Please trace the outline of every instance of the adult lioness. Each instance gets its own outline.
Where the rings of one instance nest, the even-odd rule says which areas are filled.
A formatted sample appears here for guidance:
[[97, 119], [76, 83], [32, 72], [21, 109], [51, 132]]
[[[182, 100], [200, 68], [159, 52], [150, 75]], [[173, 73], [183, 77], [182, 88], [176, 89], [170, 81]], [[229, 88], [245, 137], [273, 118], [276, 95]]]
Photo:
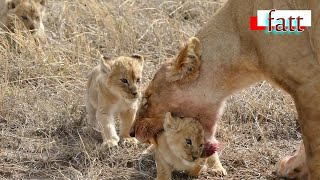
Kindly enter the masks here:
[[[299, 116], [299, 121], [302, 131], [308, 169], [309, 179], [320, 179], [320, 173], [320, 1], [316, 0], [229, 0], [207, 23], [196, 36], [200, 40], [202, 47], [201, 59], [202, 63], [199, 76], [194, 82], [183, 84], [172, 82], [166, 76], [174, 71], [183, 73], [184, 66], [178, 66], [168, 69], [166, 64], [158, 71], [148, 89], [152, 89], [147, 95], [148, 100], [145, 115], [138, 118], [134, 127], [136, 137], [143, 142], [154, 136], [162, 127], [162, 118], [151, 118], [162, 115], [168, 111], [189, 117], [205, 119], [199, 122], [203, 125], [207, 141], [214, 141], [216, 123], [221, 117], [221, 113], [225, 99], [236, 91], [247, 87], [254, 83], [265, 79], [281, 87], [293, 97]], [[251, 16], [255, 16], [258, 9], [312, 9], [312, 25], [299, 35], [278, 35], [268, 34], [263, 31], [249, 31], [249, 20]], [[211, 147], [211, 143], [207, 143], [207, 147]]]

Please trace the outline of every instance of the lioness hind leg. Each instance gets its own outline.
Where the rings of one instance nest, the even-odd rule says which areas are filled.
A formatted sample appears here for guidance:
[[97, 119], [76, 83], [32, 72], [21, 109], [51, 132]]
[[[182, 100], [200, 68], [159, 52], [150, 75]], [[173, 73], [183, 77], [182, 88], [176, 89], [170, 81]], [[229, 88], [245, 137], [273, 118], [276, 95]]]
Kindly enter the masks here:
[[227, 175], [227, 172], [223, 167], [220, 161], [219, 156], [217, 152], [216, 151], [213, 155], [207, 158], [208, 172], [213, 175], [218, 176], [223, 176]]
[[120, 113], [120, 138], [124, 141], [130, 143], [137, 143], [137, 142], [136, 138], [130, 137], [130, 129], [135, 119], [137, 109], [130, 109], [126, 111]]
[[310, 80], [310, 84], [302, 85], [295, 91], [293, 98], [294, 98], [299, 117], [299, 124], [300, 124], [303, 136], [303, 140], [306, 154], [306, 163], [308, 167], [309, 171], [309, 176], [308, 176], [310, 180], [316, 180], [320, 179], [320, 82], [319, 77], [315, 77], [314, 81]]

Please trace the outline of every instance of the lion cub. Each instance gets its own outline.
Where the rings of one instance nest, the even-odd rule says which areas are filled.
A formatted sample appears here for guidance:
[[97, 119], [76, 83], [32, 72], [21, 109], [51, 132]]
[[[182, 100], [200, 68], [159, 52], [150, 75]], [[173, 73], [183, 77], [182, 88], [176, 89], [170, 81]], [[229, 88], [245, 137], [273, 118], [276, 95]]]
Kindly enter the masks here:
[[120, 138], [126, 141], [132, 142], [136, 142], [136, 139], [129, 136], [130, 128], [135, 118], [136, 112], [138, 108], [138, 99], [140, 96], [140, 83], [142, 74], [144, 59], [141, 55], [134, 55], [130, 57], [119, 57], [116, 59], [106, 61], [102, 58], [99, 65], [95, 67], [89, 75], [89, 80], [87, 85], [86, 100], [86, 109], [88, 113], [88, 124], [98, 131], [101, 131], [103, 141], [102, 148], [109, 148], [118, 145], [119, 138], [116, 132], [114, 120], [118, 114], [120, 117]]
[[45, 35], [44, 30], [43, 19], [45, 12], [45, 7], [47, 3], [47, 0], [0, 0], [0, 28], [7, 29], [13, 32], [17, 29], [21, 30], [25, 28], [30, 31], [34, 34], [40, 36], [38, 37], [42, 37]]
[[206, 169], [205, 163], [206, 159], [201, 159], [200, 157], [203, 151], [204, 145], [204, 132], [202, 127], [199, 122], [191, 118], [186, 118], [172, 117], [170, 112], [168, 112], [165, 117], [164, 126], [164, 131], [157, 136], [155, 148], [155, 157], [157, 168], [157, 180], [166, 180], [171, 179], [171, 174], [173, 170], [185, 171], [188, 175], [196, 177], [200, 175], [200, 173]]

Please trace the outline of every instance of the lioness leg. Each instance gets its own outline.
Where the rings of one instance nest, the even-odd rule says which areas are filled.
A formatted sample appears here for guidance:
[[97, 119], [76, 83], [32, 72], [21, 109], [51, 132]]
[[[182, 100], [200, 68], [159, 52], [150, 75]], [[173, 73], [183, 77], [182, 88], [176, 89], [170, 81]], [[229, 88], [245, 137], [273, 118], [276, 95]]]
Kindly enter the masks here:
[[131, 109], [127, 111], [125, 111], [120, 113], [120, 138], [124, 140], [130, 142], [135, 143], [138, 141], [134, 138], [130, 137], [130, 129], [135, 119], [136, 113], [136, 109]]
[[107, 113], [103, 112], [103, 110], [98, 109], [96, 115], [97, 120], [99, 124], [99, 128], [101, 131], [102, 136], [103, 140], [102, 148], [108, 148], [119, 145], [118, 144], [119, 138], [116, 132], [114, 121], [114, 117], [111, 115]]
[[209, 171], [208, 172], [214, 175], [217, 175], [222, 176], [227, 175], [227, 173], [225, 169], [223, 167], [220, 161], [219, 156], [217, 151], [219, 142], [216, 140], [215, 136], [217, 125], [217, 123], [213, 121], [209, 122], [205, 121], [207, 122], [201, 122], [202, 125], [204, 129], [205, 134], [206, 142], [203, 154], [203, 156], [209, 156], [207, 159], [208, 169]]
[[215, 152], [214, 154], [207, 158], [208, 170], [209, 170], [208, 172], [214, 175], [222, 176], [227, 175], [227, 172], [223, 167], [220, 161], [219, 157], [218, 152]]
[[294, 97], [295, 102], [299, 117], [299, 122], [302, 130], [304, 146], [305, 146], [306, 157], [306, 161], [309, 171], [309, 179], [312, 180], [320, 179], [320, 82], [318, 77], [317, 79], [313, 79], [309, 84], [299, 87], [293, 97]]

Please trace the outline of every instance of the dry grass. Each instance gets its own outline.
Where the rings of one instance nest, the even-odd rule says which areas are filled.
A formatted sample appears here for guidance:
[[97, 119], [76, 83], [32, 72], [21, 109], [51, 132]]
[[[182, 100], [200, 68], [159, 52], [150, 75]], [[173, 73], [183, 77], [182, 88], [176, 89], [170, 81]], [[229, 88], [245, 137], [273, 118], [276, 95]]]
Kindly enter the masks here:
[[[153, 0], [102, 0], [54, 1], [49, 1], [48, 13], [45, 23], [47, 29], [48, 43], [39, 45], [29, 38], [24, 38], [18, 34], [14, 36], [16, 49], [9, 44], [3, 31], [0, 35], [0, 177], [4, 179], [140, 179], [153, 179], [156, 174], [155, 164], [152, 156], [141, 156], [144, 145], [133, 147], [122, 145], [109, 152], [101, 152], [98, 147], [102, 140], [99, 134], [83, 130], [86, 119], [84, 103], [84, 92], [87, 74], [97, 63], [97, 58], [102, 54], [109, 57], [139, 53], [147, 58], [144, 74], [144, 85], [148, 84], [154, 73], [165, 59], [176, 54], [181, 43], [196, 33], [209, 17], [221, 6], [221, 2], [214, 0], [185, 0], [181, 1]], [[291, 98], [281, 91], [273, 89], [269, 84], [263, 82], [237, 94], [230, 98], [219, 129], [218, 138], [224, 145], [220, 151], [222, 162], [230, 174], [222, 179], [277, 179], [273, 173], [275, 164], [281, 156], [292, 152], [301, 138], [296, 123], [297, 116]], [[187, 179], [185, 175], [175, 173], [175, 179]], [[213, 179], [209, 174], [204, 174], [198, 179]]]

